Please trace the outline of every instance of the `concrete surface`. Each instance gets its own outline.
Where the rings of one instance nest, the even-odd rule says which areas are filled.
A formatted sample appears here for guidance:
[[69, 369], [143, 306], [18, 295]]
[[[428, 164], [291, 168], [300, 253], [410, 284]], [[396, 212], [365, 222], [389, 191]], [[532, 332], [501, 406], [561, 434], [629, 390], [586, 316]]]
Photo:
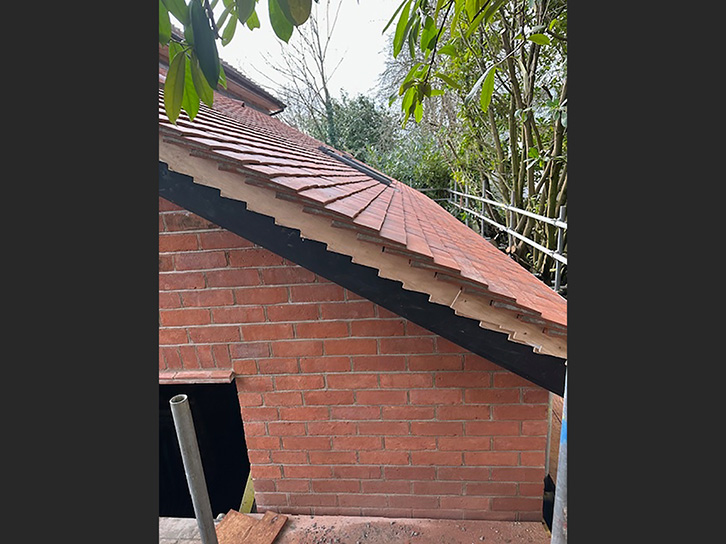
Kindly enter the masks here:
[[[482, 543], [489, 544], [550, 544], [550, 535], [542, 522], [522, 522], [455, 520], [338, 516], [288, 515], [287, 521], [273, 544], [478, 544]], [[196, 520], [192, 518], [159, 518], [159, 544], [201, 544]], [[258, 519], [263, 514], [249, 514]]]

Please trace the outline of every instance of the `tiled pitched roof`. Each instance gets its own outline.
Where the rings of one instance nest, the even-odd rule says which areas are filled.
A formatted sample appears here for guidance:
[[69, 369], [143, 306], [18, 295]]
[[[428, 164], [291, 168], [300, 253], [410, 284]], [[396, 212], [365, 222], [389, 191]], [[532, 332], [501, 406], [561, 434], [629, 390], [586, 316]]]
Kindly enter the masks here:
[[[168, 162], [170, 169], [185, 173], [187, 161], [201, 161], [208, 165], [205, 175], [196, 174], [195, 181], [219, 187], [223, 196], [246, 201], [249, 208], [273, 216], [278, 223], [300, 230], [302, 235], [328, 244], [328, 249], [351, 256], [355, 262], [378, 269], [380, 276], [401, 281], [405, 288], [429, 294], [431, 301], [451, 306], [457, 314], [479, 320], [482, 327], [508, 333], [511, 340], [532, 346], [536, 351], [566, 358], [567, 305], [564, 299], [523, 268], [422, 193], [396, 180], [387, 185], [321, 151], [322, 143], [273, 118], [246, 107], [237, 101], [215, 93], [214, 110], [203, 105], [192, 123], [183, 111], [175, 125], [170, 123], [164, 112], [163, 91], [159, 88], [160, 159]], [[265, 205], [248, 195], [255, 190], [259, 198], [272, 198], [276, 203]], [[283, 202], [294, 206], [286, 209]]]

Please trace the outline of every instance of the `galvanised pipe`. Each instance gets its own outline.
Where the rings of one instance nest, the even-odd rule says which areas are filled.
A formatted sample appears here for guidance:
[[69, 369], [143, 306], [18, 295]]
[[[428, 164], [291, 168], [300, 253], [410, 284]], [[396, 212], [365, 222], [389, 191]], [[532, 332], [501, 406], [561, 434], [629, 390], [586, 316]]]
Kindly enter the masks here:
[[565, 383], [560, 443], [558, 460], [557, 479], [555, 491], [554, 510], [553, 515], [551, 544], [567, 544], [567, 380], [567, 368], [565, 375]]
[[193, 421], [187, 395], [179, 394], [170, 399], [170, 405], [181, 453], [188, 485], [198, 526], [200, 531], [202, 544], [218, 544], [217, 536], [200, 455]]

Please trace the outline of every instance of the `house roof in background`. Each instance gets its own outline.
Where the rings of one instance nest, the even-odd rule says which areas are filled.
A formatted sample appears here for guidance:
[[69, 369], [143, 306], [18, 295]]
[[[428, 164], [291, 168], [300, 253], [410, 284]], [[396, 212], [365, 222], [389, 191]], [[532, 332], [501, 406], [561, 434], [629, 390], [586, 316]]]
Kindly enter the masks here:
[[384, 183], [366, 171], [332, 156], [328, 146], [235, 99], [216, 93], [214, 110], [202, 105], [193, 122], [182, 111], [175, 126], [166, 117], [160, 83], [159, 96], [160, 160], [167, 163], [170, 170], [192, 176], [195, 182], [219, 189], [222, 196], [244, 202], [250, 210], [272, 217], [278, 225], [300, 230], [301, 236], [327, 244], [328, 250], [350, 256], [353, 262], [377, 269], [380, 277], [400, 281], [405, 289], [427, 294], [431, 302], [451, 307], [459, 315], [477, 320], [484, 329], [507, 333], [509, 340], [530, 346], [537, 353], [566, 358], [567, 312], [566, 300], [422, 193], [396, 180]]

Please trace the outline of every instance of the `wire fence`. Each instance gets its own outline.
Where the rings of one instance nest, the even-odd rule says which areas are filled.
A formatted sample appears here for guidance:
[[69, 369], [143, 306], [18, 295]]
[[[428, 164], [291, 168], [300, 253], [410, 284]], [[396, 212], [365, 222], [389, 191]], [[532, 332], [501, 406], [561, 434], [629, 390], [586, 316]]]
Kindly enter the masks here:
[[[469, 227], [469, 217], [473, 216], [481, 220], [480, 229], [480, 234], [484, 235], [486, 223], [507, 234], [509, 238], [509, 246], [513, 246], [515, 238], [540, 251], [554, 260], [555, 266], [553, 290], [560, 291], [563, 267], [567, 265], [567, 258], [565, 249], [564, 236], [567, 226], [565, 219], [566, 207], [562, 205], [559, 210], [559, 215], [557, 219], [544, 216], [506, 204], [480, 196], [465, 193], [449, 188], [424, 188], [418, 190], [424, 192], [432, 192], [447, 193], [446, 197], [432, 199], [439, 202], [445, 201], [467, 214], [466, 222]], [[516, 214], [530, 217], [540, 222], [551, 225], [557, 228], [557, 247], [553, 250], [517, 232], [512, 228], [516, 223]], [[502, 208], [506, 211], [508, 225], [500, 223], [485, 214], [485, 204]], [[476, 210], [471, 207], [471, 201], [480, 202], [481, 210]], [[461, 197], [458, 202], [454, 197], [455, 196]]]

